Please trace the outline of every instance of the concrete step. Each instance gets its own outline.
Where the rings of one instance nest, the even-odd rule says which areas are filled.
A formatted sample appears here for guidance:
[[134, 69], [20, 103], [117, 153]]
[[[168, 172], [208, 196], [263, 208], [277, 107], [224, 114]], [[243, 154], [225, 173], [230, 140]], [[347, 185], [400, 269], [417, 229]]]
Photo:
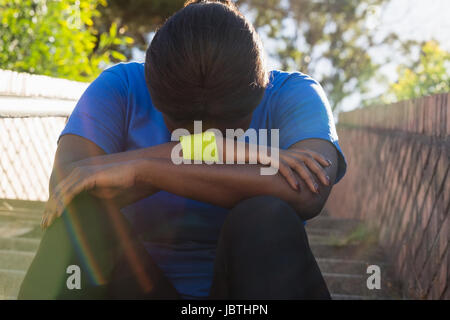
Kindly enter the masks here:
[[0, 223], [7, 221], [19, 221], [30, 224], [38, 225], [41, 219], [45, 204], [44, 202], [37, 201], [33, 201], [11, 200], [0, 199]]
[[[323, 258], [317, 258], [317, 260], [329, 289], [332, 294], [333, 299], [349, 299], [353, 300], [366, 299], [381, 299], [383, 295], [388, 296], [383, 290], [371, 290], [367, 289], [366, 284], [367, 277], [366, 270], [368, 263], [364, 261]], [[0, 250], [0, 299], [5, 298], [14, 298], [27, 269], [33, 258], [34, 253], [11, 250]]]
[[334, 246], [336, 245], [327, 244], [323, 244], [311, 243], [310, 246], [313, 253], [316, 258], [319, 257], [327, 258], [338, 259], [344, 256], [345, 254], [345, 248]]
[[360, 275], [340, 273], [323, 273], [323, 276], [330, 292], [332, 294], [337, 297], [342, 296], [342, 297], [347, 296], [355, 296], [364, 297], [364, 299], [380, 298], [386, 295], [385, 291], [382, 286], [382, 288], [378, 290], [376, 289], [371, 290], [367, 288], [367, 284], [366, 283], [368, 275]]
[[373, 298], [366, 296], [355, 295], [339, 294], [331, 294], [332, 301], [333, 300], [370, 300]]
[[25, 200], [7, 199], [0, 199], [0, 211], [8, 211], [6, 210], [13, 211], [28, 211], [33, 212], [40, 211], [42, 212], [45, 206], [46, 202], [40, 201]]
[[40, 239], [30, 238], [17, 237], [14, 237], [10, 238], [0, 238], [0, 250], [12, 250], [28, 252], [33, 252], [33, 253], [37, 251], [40, 241]]
[[307, 230], [308, 237], [315, 236], [325, 236], [327, 237], [342, 236], [346, 234], [346, 230], [342, 230], [337, 228], [324, 228], [310, 227], [306, 227], [306, 232]]
[[361, 224], [361, 221], [356, 219], [346, 219], [336, 218], [328, 216], [319, 216], [318, 217], [307, 221], [305, 226], [306, 230], [312, 229], [333, 230], [340, 230], [345, 231], [350, 230], [356, 227]]
[[325, 258], [315, 258], [318, 264], [320, 269], [323, 273], [341, 273], [357, 275], [366, 275], [368, 265], [378, 265], [382, 268], [386, 264], [376, 261], [351, 260], [349, 259]]
[[345, 234], [325, 235], [308, 234], [308, 238], [310, 245], [334, 245], [341, 242], [341, 241], [345, 239]]
[[9, 219], [7, 218], [12, 218], [16, 220], [19, 219], [23, 221], [28, 221], [38, 225], [42, 217], [42, 211], [24, 210], [19, 210], [21, 209], [17, 210], [13, 210], [15, 211], [7, 210], [0, 210], [0, 219], [5, 220]]
[[25, 271], [17, 270], [6, 270], [0, 269], [0, 299], [16, 299], [22, 282], [25, 276]]
[[20, 237], [30, 233], [31, 232], [36, 229], [36, 224], [35, 224], [28, 222], [23, 221], [19, 221], [15, 220], [17, 221], [1, 222], [0, 223], [0, 237]]
[[[382, 277], [382, 290], [367, 290], [366, 282], [368, 275], [366, 271], [368, 265], [375, 264], [383, 267], [384, 256], [373, 250], [373, 245], [368, 246], [363, 243], [340, 241], [349, 235], [361, 224], [359, 220], [337, 219], [326, 215], [322, 215], [306, 223], [306, 228], [311, 248], [327, 283], [333, 299], [342, 300], [354, 300], [377, 299], [385, 297], [392, 297], [386, 289], [388, 283]], [[19, 290], [22, 281], [39, 245], [42, 234], [39, 225], [44, 203], [38, 202], [0, 200], [0, 299], [15, 299]]]
[[26, 271], [30, 265], [35, 255], [35, 252], [30, 252], [11, 250], [0, 250], [0, 269], [7, 270], [19, 270]]
[[383, 257], [383, 253], [380, 248], [372, 246], [357, 244], [338, 245], [318, 243], [311, 243], [310, 246], [313, 253], [316, 258], [322, 258], [360, 260], [369, 262], [376, 261], [384, 261]]

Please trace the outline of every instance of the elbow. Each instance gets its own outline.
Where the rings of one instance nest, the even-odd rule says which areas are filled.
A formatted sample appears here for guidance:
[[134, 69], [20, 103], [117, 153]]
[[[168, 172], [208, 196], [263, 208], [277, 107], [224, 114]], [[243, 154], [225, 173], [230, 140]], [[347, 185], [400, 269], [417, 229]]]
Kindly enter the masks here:
[[312, 208], [303, 212], [302, 213], [303, 220], [306, 221], [314, 218], [319, 215], [323, 208], [323, 206], [319, 206]]
[[319, 215], [323, 208], [325, 204], [326, 199], [322, 199], [322, 197], [318, 196], [307, 197], [310, 199], [302, 199], [299, 197], [293, 201], [292, 205], [299, 216], [303, 221], [309, 220], [314, 218]]
[[314, 218], [319, 215], [322, 210], [323, 207], [316, 207], [314, 208], [310, 208], [306, 210], [302, 209], [303, 210], [296, 210], [300, 218], [304, 221], [306, 221]]
[[313, 193], [308, 190], [305, 191], [298, 196], [298, 194], [294, 196], [293, 206], [299, 215], [304, 221], [312, 219], [318, 216], [322, 211], [324, 207], [332, 188], [330, 187], [323, 187], [319, 189], [319, 193]]

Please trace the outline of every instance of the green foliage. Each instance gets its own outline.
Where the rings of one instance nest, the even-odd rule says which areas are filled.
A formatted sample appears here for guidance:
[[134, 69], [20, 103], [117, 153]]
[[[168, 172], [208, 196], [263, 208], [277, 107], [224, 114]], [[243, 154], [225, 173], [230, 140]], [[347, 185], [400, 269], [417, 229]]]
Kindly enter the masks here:
[[[344, 98], [356, 92], [363, 94], [369, 91], [369, 81], [376, 75], [379, 65], [373, 62], [368, 52], [370, 48], [398, 42], [396, 35], [389, 35], [382, 39], [373, 40], [374, 32], [367, 24], [367, 20], [376, 19], [376, 11], [390, 0], [350, 0], [328, 1], [302, 0], [236, 0], [237, 4], [243, 12], [248, 13], [258, 31], [277, 41], [280, 46], [273, 56], [285, 70], [298, 70], [310, 74], [321, 82], [333, 106], [338, 108]], [[108, 0], [108, 7], [101, 8], [102, 15], [97, 19], [100, 30], [114, 21], [122, 28], [126, 30], [125, 34], [133, 37], [140, 49], [145, 50], [147, 45], [147, 34], [153, 31], [170, 15], [181, 8], [186, 0], [156, 0], [152, 1], [142, 0]], [[124, 48], [123, 52], [127, 57], [131, 56], [130, 49]], [[286, 24], [289, 19], [291, 26]], [[286, 29], [293, 32], [286, 33]]]
[[[182, 7], [185, 0], [107, 0], [76, 0], [0, 0], [0, 68], [48, 75], [86, 81], [92, 80], [109, 64], [130, 58], [132, 45], [144, 51], [148, 44], [148, 35], [169, 16]], [[369, 91], [371, 83], [378, 75], [379, 66], [387, 61], [375, 63], [369, 53], [372, 48], [387, 46], [399, 48], [405, 56], [417, 42], [401, 42], [395, 34], [374, 38], [376, 33], [369, 24], [378, 18], [376, 13], [391, 0], [341, 0], [337, 1], [295, 0], [237, 0], [238, 6], [253, 20], [255, 27], [278, 45], [272, 57], [281, 62], [281, 68], [288, 70], [298, 70], [311, 75], [321, 82], [334, 108], [338, 108], [346, 97], [355, 93], [363, 95]], [[401, 71], [406, 79], [412, 79], [410, 71], [417, 72], [413, 67], [408, 71]], [[407, 87], [402, 81], [400, 87]], [[397, 95], [392, 88], [391, 95]]]
[[398, 68], [399, 80], [395, 83], [391, 84], [388, 95], [384, 98], [385, 102], [393, 102], [401, 100], [411, 99], [428, 95], [446, 92], [450, 92], [450, 53], [441, 49], [436, 41], [429, 41], [422, 46], [421, 53], [418, 61], [409, 66], [401, 66]]
[[[328, 1], [304, 0], [236, 0], [237, 4], [243, 12], [248, 13], [258, 31], [265, 34], [280, 46], [273, 56], [285, 70], [298, 70], [310, 74], [321, 82], [334, 108], [338, 108], [346, 97], [354, 93], [366, 94], [369, 90], [370, 82], [376, 75], [379, 65], [373, 61], [368, 52], [371, 48], [400, 42], [394, 33], [375, 41], [373, 29], [369, 25], [370, 20], [376, 20], [378, 10], [391, 0], [350, 0]], [[156, 0], [152, 1], [142, 0], [108, 0], [108, 6], [99, 10], [103, 13], [96, 21], [100, 31], [115, 21], [119, 28], [125, 30], [125, 34], [134, 38], [140, 49], [145, 50], [148, 44], [147, 37], [148, 33], [153, 31], [169, 16], [182, 7], [185, 0]], [[125, 46], [121, 52], [130, 58], [131, 52]], [[405, 53], [413, 43], [406, 43]]]
[[327, 239], [329, 244], [337, 247], [342, 247], [350, 245], [362, 245], [360, 244], [371, 245], [376, 244], [378, 239], [378, 232], [374, 229], [370, 228], [364, 224], [359, 224], [358, 226], [347, 233], [342, 237], [331, 236]]
[[134, 42], [131, 38], [118, 35], [118, 24], [112, 23], [105, 32], [100, 34], [94, 24], [94, 20], [100, 16], [99, 6], [106, 6], [106, 0], [0, 0], [0, 68], [65, 78], [73, 80], [88, 81], [94, 79], [103, 68], [113, 62], [126, 60], [126, 57], [118, 50]]
[[[108, 6], [99, 8], [101, 15], [96, 22], [102, 31], [114, 22], [118, 24], [119, 28], [125, 31], [125, 34], [133, 38], [136, 46], [143, 50], [147, 48], [148, 44], [147, 37], [148, 33], [152, 32], [160, 25], [171, 15], [183, 7], [185, 0], [108, 0]], [[125, 48], [124, 53], [130, 57], [130, 51]]]

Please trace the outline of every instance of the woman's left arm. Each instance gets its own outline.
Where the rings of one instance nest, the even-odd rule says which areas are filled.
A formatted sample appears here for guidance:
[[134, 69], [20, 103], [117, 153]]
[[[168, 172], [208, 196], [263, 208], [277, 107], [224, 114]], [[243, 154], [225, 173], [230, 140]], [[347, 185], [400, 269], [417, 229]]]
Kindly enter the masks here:
[[[291, 204], [304, 220], [312, 218], [319, 213], [328, 195], [336, 175], [337, 161], [336, 151], [331, 143], [318, 139], [312, 139], [295, 143], [288, 152], [280, 150], [280, 171], [275, 175], [269, 176], [260, 174], [261, 165], [255, 164], [210, 164], [191, 165], [185, 164], [175, 165], [170, 159], [158, 158], [146, 158], [137, 160], [119, 161], [121, 158], [114, 158], [119, 162], [90, 161], [97, 164], [86, 164], [88, 159], [82, 160], [83, 166], [78, 166], [54, 188], [46, 207], [43, 223], [44, 227], [50, 225], [55, 218], [61, 215], [65, 207], [79, 193], [87, 191], [100, 198], [116, 201], [124, 194], [130, 199], [137, 200], [129, 190], [136, 190], [136, 196], [148, 196], [160, 190], [164, 190], [178, 195], [228, 208], [232, 207], [242, 200], [256, 195], [270, 195], [278, 197]], [[287, 183], [286, 172], [290, 173], [297, 183], [297, 188]], [[327, 177], [329, 181], [319, 180]], [[325, 162], [328, 157], [331, 164]], [[320, 155], [325, 154], [327, 158]], [[315, 169], [318, 173], [314, 174]]]

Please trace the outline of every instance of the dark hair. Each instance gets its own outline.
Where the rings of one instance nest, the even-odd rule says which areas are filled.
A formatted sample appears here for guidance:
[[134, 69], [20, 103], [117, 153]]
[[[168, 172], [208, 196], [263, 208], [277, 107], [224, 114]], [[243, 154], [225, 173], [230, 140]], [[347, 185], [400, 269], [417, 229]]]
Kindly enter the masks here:
[[208, 120], [234, 120], [249, 115], [261, 101], [268, 81], [263, 59], [263, 53], [259, 38], [253, 27], [236, 8], [231, 1], [191, 1], [186, 3], [184, 8], [175, 13], [157, 31], [146, 53], [145, 71], [146, 79], [153, 103], [157, 109], [177, 121]]

